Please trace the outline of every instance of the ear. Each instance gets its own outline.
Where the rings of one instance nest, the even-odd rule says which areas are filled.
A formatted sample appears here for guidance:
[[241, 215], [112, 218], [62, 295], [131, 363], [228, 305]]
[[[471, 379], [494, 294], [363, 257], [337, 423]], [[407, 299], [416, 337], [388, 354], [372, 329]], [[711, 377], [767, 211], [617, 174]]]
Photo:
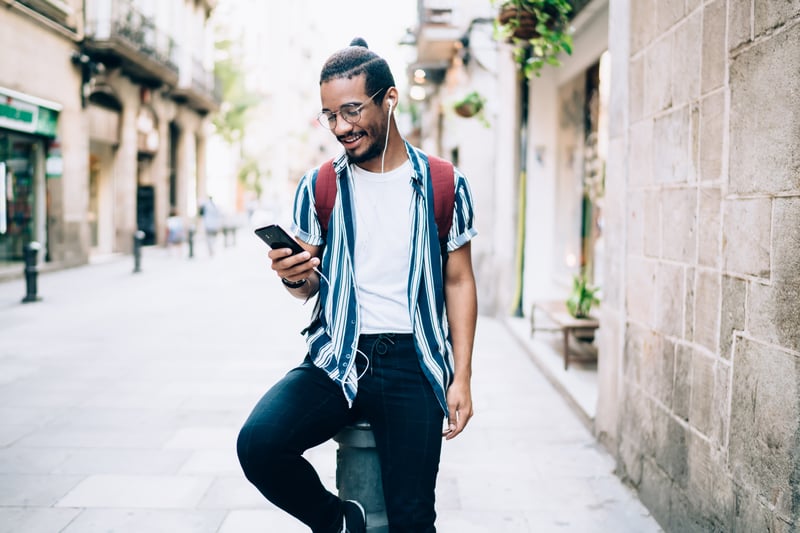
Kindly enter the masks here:
[[387, 92], [385, 100], [387, 104], [388, 108], [388, 112], [391, 113], [397, 107], [398, 99], [398, 90], [394, 87], [392, 87], [387, 90]]

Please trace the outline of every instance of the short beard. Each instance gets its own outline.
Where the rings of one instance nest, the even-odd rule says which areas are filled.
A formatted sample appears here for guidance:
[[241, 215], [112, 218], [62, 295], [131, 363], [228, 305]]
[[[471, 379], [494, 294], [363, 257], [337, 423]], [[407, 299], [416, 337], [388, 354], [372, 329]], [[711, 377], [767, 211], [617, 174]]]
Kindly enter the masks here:
[[358, 155], [346, 150], [347, 155], [350, 163], [357, 164], [363, 163], [369, 161], [378, 157], [382, 154], [384, 147], [375, 142], [376, 143], [371, 144], [363, 154]]
[[346, 151], [350, 163], [357, 164], [361, 164], [379, 157], [382, 155], [386, 146], [386, 129], [378, 125], [377, 128], [368, 127], [364, 129], [368, 139], [374, 142], [359, 156], [349, 151]]

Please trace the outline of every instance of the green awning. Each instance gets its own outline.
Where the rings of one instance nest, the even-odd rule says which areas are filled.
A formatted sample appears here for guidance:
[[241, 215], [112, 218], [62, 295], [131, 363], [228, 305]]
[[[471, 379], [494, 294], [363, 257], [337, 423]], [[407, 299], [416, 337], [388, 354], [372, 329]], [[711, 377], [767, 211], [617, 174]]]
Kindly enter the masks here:
[[40, 135], [52, 138], [56, 137], [58, 116], [62, 108], [60, 104], [25, 94], [2, 87], [0, 87], [0, 127], [22, 132]]

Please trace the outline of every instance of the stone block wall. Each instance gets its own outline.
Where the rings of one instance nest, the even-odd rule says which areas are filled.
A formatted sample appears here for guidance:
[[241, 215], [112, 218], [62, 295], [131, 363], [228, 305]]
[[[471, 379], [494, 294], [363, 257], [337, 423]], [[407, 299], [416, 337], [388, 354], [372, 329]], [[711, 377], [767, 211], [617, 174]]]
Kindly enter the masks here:
[[621, 271], [622, 287], [604, 303], [602, 336], [598, 436], [617, 453], [621, 474], [637, 487], [644, 502], [667, 531], [795, 531], [800, 529], [800, 0], [611, 0], [610, 9], [625, 21], [621, 31], [610, 32], [610, 52], [623, 51], [627, 59], [612, 74], [612, 92], [622, 87], [629, 97], [610, 113], [622, 119], [625, 128], [612, 128], [609, 160], [627, 162], [609, 167], [607, 185], [625, 190], [624, 216], [609, 217], [609, 234], [624, 237], [624, 254], [608, 259], [607, 271]]

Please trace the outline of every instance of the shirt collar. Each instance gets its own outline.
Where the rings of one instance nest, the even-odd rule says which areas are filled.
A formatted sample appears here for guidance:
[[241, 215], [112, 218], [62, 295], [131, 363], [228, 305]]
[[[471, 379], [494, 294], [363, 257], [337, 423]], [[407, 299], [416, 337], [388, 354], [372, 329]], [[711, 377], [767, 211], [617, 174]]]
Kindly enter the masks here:
[[[411, 146], [409, 142], [403, 139], [408, 158], [412, 164], [412, 179], [417, 185], [422, 186], [422, 175], [420, 171], [419, 164], [420, 160], [418, 152]], [[341, 178], [345, 174], [344, 170], [348, 165], [348, 160], [345, 152], [341, 152], [334, 160], [333, 165], [337, 176]]]

